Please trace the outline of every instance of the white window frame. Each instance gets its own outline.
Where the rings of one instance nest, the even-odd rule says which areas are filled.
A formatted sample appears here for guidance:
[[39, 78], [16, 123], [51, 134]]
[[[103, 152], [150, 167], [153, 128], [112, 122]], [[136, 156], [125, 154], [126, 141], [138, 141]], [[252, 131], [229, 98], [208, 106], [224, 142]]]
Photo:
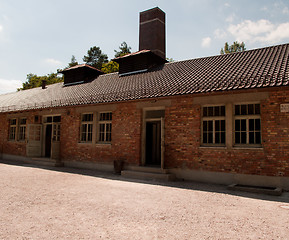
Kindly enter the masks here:
[[[93, 141], [93, 137], [94, 121], [94, 114], [91, 112], [87, 113], [82, 113], [81, 115], [80, 132], [80, 142], [83, 143], [92, 143]], [[86, 115], [92, 115], [92, 119], [91, 121], [87, 121], [83, 120], [83, 116]], [[84, 128], [87, 130], [83, 131], [83, 126], [87, 126]], [[91, 138], [89, 141], [89, 134], [91, 134]], [[91, 131], [89, 131], [89, 126], [91, 126]], [[83, 133], [85, 133], [85, 138], [83, 138]]]
[[[112, 139], [112, 111], [107, 111], [103, 112], [99, 112], [98, 115], [98, 120], [97, 127], [98, 125], [97, 137], [97, 142], [100, 143], [111, 143]], [[110, 119], [106, 120], [108, 119], [102, 120], [101, 118], [101, 114], [110, 114]], [[101, 130], [101, 126], [105, 126], [103, 128], [103, 130]]]
[[[260, 103], [242, 103], [234, 104], [233, 107], [234, 118], [233, 125], [234, 123], [233, 134], [233, 142], [235, 147], [261, 147], [262, 145], [262, 134], [261, 111], [261, 107]], [[260, 129], [256, 131], [255, 126], [252, 132], [249, 128], [249, 124], [250, 120], [254, 120], [255, 121], [256, 119], [260, 121], [259, 125]], [[246, 112], [247, 113], [243, 114], [236, 115], [236, 106], [238, 105], [246, 105]], [[240, 121], [240, 127], [238, 131], [236, 129], [236, 122], [237, 120], [244, 121], [245, 123], [246, 129], [244, 130], [240, 129], [242, 128], [242, 124]], [[248, 109], [249, 104], [250, 105], [254, 105], [254, 113], [249, 114]], [[245, 139], [246, 137], [246, 143], [241, 143], [242, 139], [241, 134], [242, 132], [246, 134]], [[250, 133], [254, 132], [254, 139], [253, 143], [250, 143]], [[236, 134], [240, 132], [240, 142], [236, 142]], [[258, 144], [256, 141], [256, 133], [260, 134], [260, 141]], [[259, 113], [255, 113], [255, 106], [259, 104]]]
[[[18, 140], [21, 141], [25, 141], [26, 139], [27, 119], [25, 118], [19, 118], [18, 124], [19, 122], [18, 131]], [[22, 120], [25, 120], [25, 123], [22, 123]]]
[[[201, 142], [203, 146], [225, 146], [226, 144], [226, 106], [223, 104], [219, 104], [221, 105], [206, 105], [202, 106], [202, 112], [201, 131]], [[211, 108], [212, 106], [213, 110], [216, 107], [224, 107], [224, 115], [220, 116], [214, 116], [214, 114], [211, 116], [204, 116], [204, 108]], [[212, 122], [212, 132], [211, 130], [212, 136], [212, 142], [209, 143], [208, 140], [209, 132], [204, 130], [204, 124], [205, 120], [209, 125], [209, 122]], [[216, 134], [217, 132], [221, 134], [222, 132], [224, 135], [225, 142], [223, 143], [216, 143]], [[219, 131], [216, 130], [216, 121], [225, 121], [224, 124], [225, 129], [223, 130], [219, 129]], [[207, 133], [207, 142], [204, 142], [204, 136], [205, 132]], [[220, 138], [221, 140], [221, 135]]]
[[[18, 123], [18, 119], [16, 118], [13, 118], [9, 119], [9, 133], [8, 137], [9, 141], [17, 141], [17, 134], [18, 130], [17, 127]], [[12, 121], [14, 121], [15, 119], [15, 124], [13, 123], [12, 125]]]

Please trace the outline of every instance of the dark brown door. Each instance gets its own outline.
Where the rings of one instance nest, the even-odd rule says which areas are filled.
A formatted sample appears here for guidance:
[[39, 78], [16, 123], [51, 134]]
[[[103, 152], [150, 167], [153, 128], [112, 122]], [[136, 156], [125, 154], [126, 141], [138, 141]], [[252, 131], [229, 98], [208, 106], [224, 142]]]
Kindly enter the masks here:
[[50, 157], [51, 155], [51, 145], [52, 129], [52, 125], [50, 124], [48, 125], [46, 125], [45, 143], [45, 157]]
[[152, 121], [150, 122], [146, 122], [146, 165], [160, 166], [161, 164], [161, 121]]

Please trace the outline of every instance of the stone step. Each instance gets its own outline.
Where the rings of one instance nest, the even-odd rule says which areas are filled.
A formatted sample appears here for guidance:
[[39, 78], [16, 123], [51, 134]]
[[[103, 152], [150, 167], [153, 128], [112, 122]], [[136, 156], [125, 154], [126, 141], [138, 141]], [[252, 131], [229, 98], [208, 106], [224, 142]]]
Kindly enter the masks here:
[[174, 174], [166, 173], [148, 172], [142, 171], [124, 170], [122, 171], [121, 172], [121, 176], [128, 178], [130, 178], [142, 180], [149, 180], [166, 181], [173, 181], [175, 180], [175, 176]]
[[228, 186], [228, 188], [229, 190], [242, 191], [254, 193], [260, 193], [270, 195], [278, 196], [282, 195], [282, 189], [278, 187], [273, 187], [255, 186], [244, 185], [236, 184], [232, 184]]
[[25, 162], [26, 163], [34, 165], [43, 166], [58, 167], [62, 167], [63, 165], [63, 163], [62, 163], [58, 160], [47, 158], [32, 158], [30, 159], [26, 159]]
[[167, 169], [163, 169], [159, 167], [155, 167], [139, 166], [131, 166], [129, 170], [140, 172], [158, 173], [162, 173], [165, 174], [169, 173]]

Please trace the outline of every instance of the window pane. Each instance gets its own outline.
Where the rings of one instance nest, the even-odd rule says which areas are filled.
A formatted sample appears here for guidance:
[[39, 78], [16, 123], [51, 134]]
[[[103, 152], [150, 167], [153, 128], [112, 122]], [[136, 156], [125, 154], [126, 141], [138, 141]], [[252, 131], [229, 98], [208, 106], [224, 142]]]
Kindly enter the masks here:
[[213, 116], [214, 111], [213, 113], [213, 107], [208, 107], [208, 116]]
[[214, 116], [220, 116], [220, 107], [216, 106], [215, 108], [214, 106]]
[[217, 120], [215, 122], [215, 131], [220, 131], [220, 122], [221, 121]]
[[225, 116], [225, 106], [221, 106], [221, 112], [220, 116]]
[[61, 116], [54, 116], [53, 118], [53, 122], [60, 122], [61, 120]]
[[225, 120], [221, 120], [221, 131], [225, 131]]
[[247, 115], [247, 105], [241, 105], [241, 115]]
[[261, 129], [261, 125], [260, 127], [261, 123], [260, 121], [262, 120], [259, 119], [255, 119], [255, 129], [256, 131], [260, 131]]
[[254, 105], [253, 104], [249, 104], [248, 107], [248, 112], [249, 116], [250, 114], [254, 114]]
[[221, 132], [221, 143], [225, 144], [225, 132]]
[[260, 114], [260, 104], [255, 104], [255, 114]]
[[243, 119], [241, 121], [241, 131], [246, 131], [247, 127], [246, 129], [246, 121], [247, 120]]
[[208, 121], [208, 131], [213, 131], [213, 121]]
[[256, 132], [255, 135], [256, 142], [254, 143], [258, 144], [261, 144], [261, 133], [260, 132]]
[[240, 115], [240, 105], [235, 105], [235, 115]]
[[240, 120], [235, 120], [235, 131], [240, 131]]
[[220, 134], [221, 133], [217, 132], [215, 134], [215, 143], [218, 144], [220, 143]]
[[236, 132], [235, 135], [235, 142], [236, 144], [240, 144], [240, 132]]
[[213, 133], [208, 133], [208, 143], [213, 143]]
[[254, 128], [255, 123], [254, 125], [255, 119], [249, 119], [249, 131], [254, 131], [255, 127]]
[[246, 132], [241, 132], [241, 144], [246, 144], [247, 143], [246, 139], [247, 135]]
[[203, 131], [207, 131], [207, 124], [208, 126], [207, 122], [208, 121], [203, 121]]
[[254, 142], [254, 132], [249, 132], [249, 144], [254, 144], [255, 140]]

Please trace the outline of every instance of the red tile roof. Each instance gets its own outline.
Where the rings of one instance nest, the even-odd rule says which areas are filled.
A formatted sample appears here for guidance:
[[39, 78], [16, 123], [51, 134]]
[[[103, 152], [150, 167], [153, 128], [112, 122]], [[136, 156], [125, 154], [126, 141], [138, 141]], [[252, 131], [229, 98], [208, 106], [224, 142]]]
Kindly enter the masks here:
[[200, 58], [195, 59], [164, 64], [147, 72], [131, 75], [121, 77], [116, 73], [101, 75], [91, 82], [72, 86], [64, 87], [62, 83], [48, 85], [46, 89], [36, 88], [13, 93], [0, 95], [0, 112], [9, 111], [54, 107], [72, 105], [123, 101], [140, 99], [209, 92], [275, 87], [289, 86], [289, 44], [274, 46], [237, 53]]

